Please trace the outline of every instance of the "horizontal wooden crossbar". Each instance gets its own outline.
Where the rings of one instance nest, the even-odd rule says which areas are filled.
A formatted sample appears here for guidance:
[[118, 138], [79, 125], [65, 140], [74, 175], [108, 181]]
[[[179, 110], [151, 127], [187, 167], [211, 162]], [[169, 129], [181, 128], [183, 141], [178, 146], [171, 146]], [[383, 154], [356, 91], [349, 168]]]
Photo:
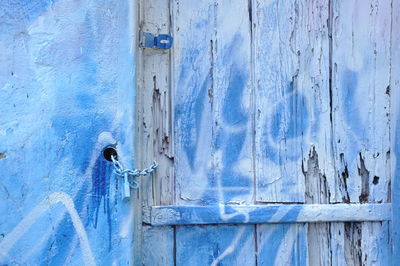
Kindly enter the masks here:
[[154, 226], [173, 225], [190, 225], [213, 224], [240, 224], [283, 223], [306, 223], [329, 222], [350, 222], [373, 221], [380, 221], [391, 220], [391, 204], [386, 203], [382, 204], [291, 204], [257, 205], [244, 205], [236, 206], [226, 205], [204, 206], [155, 206], [144, 208], [144, 222]]

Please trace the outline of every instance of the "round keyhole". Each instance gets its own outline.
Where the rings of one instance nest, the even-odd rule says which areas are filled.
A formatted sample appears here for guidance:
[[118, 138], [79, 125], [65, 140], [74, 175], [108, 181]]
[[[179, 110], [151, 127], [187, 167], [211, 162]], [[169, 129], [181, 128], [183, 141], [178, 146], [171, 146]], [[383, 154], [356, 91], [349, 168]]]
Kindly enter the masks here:
[[118, 158], [118, 155], [116, 150], [113, 146], [109, 146], [105, 148], [104, 147], [103, 153], [103, 157], [108, 161], [112, 161], [111, 156], [116, 156], [114, 157]]

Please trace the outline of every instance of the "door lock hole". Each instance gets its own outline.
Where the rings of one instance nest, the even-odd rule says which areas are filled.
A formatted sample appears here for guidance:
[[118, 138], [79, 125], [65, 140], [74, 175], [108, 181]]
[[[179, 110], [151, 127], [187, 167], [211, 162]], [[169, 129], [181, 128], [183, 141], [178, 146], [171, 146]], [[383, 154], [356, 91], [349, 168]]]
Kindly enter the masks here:
[[118, 156], [117, 152], [115, 148], [111, 146], [107, 146], [109, 147], [104, 148], [103, 153], [102, 151], [103, 155], [103, 156], [107, 161], [111, 161], [112, 163], [112, 156], [116, 156], [115, 157], [117, 160]]

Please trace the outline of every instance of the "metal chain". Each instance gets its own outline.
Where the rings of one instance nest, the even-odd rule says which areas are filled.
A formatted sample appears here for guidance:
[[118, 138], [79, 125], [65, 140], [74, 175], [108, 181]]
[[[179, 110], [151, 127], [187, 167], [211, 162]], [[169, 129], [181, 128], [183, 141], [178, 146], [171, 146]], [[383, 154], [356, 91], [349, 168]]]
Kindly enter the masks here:
[[145, 176], [150, 174], [155, 171], [155, 170], [158, 166], [157, 162], [153, 162], [149, 167], [142, 170], [138, 169], [125, 169], [121, 163], [118, 160], [115, 155], [110, 156], [114, 166], [114, 168], [113, 173], [118, 176], [123, 177], [124, 177], [126, 173], [130, 177], [129, 182], [131, 188], [135, 189], [139, 188], [139, 184], [135, 181], [135, 178], [139, 176]]

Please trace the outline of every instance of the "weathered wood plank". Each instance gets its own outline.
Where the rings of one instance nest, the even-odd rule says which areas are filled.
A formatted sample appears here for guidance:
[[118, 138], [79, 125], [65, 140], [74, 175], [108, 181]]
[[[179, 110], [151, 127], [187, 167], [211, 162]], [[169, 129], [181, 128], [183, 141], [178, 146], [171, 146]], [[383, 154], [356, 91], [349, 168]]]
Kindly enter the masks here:
[[[331, 202], [390, 202], [390, 146], [389, 131], [390, 91], [388, 91], [390, 79], [390, 37], [391, 11], [391, 1], [382, 0], [380, 1], [334, 1], [332, 7], [332, 82], [331, 86], [332, 104], [332, 119], [335, 163], [338, 180]], [[390, 246], [388, 235], [388, 223], [376, 223], [363, 222], [359, 223], [344, 223], [345, 260], [347, 265], [388, 265]]]
[[[389, 265], [390, 255], [388, 221], [380, 222], [367, 222], [362, 221], [358, 222], [332, 223], [314, 223], [308, 225], [308, 239], [309, 261], [310, 265]], [[305, 174], [306, 178], [306, 203], [314, 204], [319, 203], [328, 203], [330, 199], [329, 188], [318, 167], [318, 156], [315, 151], [310, 156], [308, 163], [308, 170]]]
[[[344, 227], [343, 223], [313, 223], [308, 225], [308, 243], [308, 261], [309, 265], [345, 265], [344, 254]], [[326, 177], [320, 168], [320, 162], [318, 154], [314, 148], [310, 153], [308, 159], [305, 163], [303, 171], [305, 178], [305, 204], [329, 204], [330, 200], [330, 195], [328, 181]]]
[[[159, 205], [169, 205], [174, 203], [173, 143], [172, 128], [173, 120], [171, 84], [171, 54], [174, 50], [139, 49], [138, 67], [137, 110], [137, 118], [138, 124], [136, 138], [136, 153], [138, 157], [138, 165], [142, 168], [146, 167], [155, 161], [160, 165], [152, 175], [141, 179], [140, 197], [134, 199], [144, 206]], [[174, 265], [173, 253], [174, 247], [174, 231], [168, 227], [153, 228], [145, 226], [143, 230], [139, 226], [135, 232], [135, 243], [138, 247], [136, 256], [135, 265]], [[169, 10], [170, 0], [146, 0], [139, 3], [140, 16], [139, 21], [139, 30], [159, 34], [170, 33], [170, 14]], [[134, 217], [141, 221], [141, 210], [137, 210]]]
[[[257, 201], [266, 202], [304, 202], [306, 193], [305, 174], [303, 158], [307, 158], [308, 153], [317, 150], [320, 154], [321, 166], [327, 168], [320, 177], [308, 183], [315, 183], [320, 179], [326, 179], [326, 175], [333, 176], [331, 167], [330, 126], [325, 121], [329, 121], [328, 112], [329, 108], [328, 85], [329, 55], [327, 19], [329, 15], [328, 8], [328, 1], [255, 1], [254, 7], [255, 57], [255, 76], [256, 88], [255, 99], [256, 109], [254, 114], [256, 121], [255, 128], [256, 136], [255, 141], [256, 159]], [[283, 248], [268, 251], [260, 257], [259, 265], [273, 265], [275, 257], [277, 264], [299, 264], [304, 265], [308, 263], [307, 240], [309, 236], [307, 226], [293, 225], [275, 225], [273, 226], [257, 226], [257, 239], [263, 238], [265, 234], [288, 232], [289, 237], [303, 239], [297, 243], [297, 249], [302, 251], [293, 257], [294, 261], [289, 261], [291, 253]], [[292, 235], [294, 231], [298, 232], [297, 236]]]
[[174, 265], [174, 228], [166, 226], [165, 227], [161, 227], [143, 226], [143, 247], [142, 251], [143, 255], [143, 260], [138, 262], [139, 265], [158, 265], [163, 266]]
[[[173, 162], [173, 148], [172, 125], [173, 121], [172, 116], [172, 103], [170, 66], [171, 51], [152, 49], [141, 49], [138, 64], [139, 81], [138, 86], [138, 97], [137, 118], [140, 124], [137, 140], [137, 153], [140, 159], [140, 167], [146, 167], [156, 160], [159, 165], [156, 172], [149, 178], [143, 178], [142, 182], [143, 192], [143, 205], [168, 205], [174, 203], [174, 177], [172, 172]], [[169, 0], [152, 0], [150, 1], [141, 1], [140, 6], [140, 30], [157, 34], [170, 33]]]
[[213, 53], [212, 41], [214, 37], [214, 2], [206, 1], [196, 1], [196, 5], [189, 1], [184, 1], [174, 0], [172, 8], [174, 47], [173, 65], [174, 107], [174, 130], [175, 156], [180, 159], [175, 161], [176, 194], [175, 198], [177, 204], [194, 203], [202, 203], [205, 189], [209, 186], [209, 180], [213, 175], [213, 129], [212, 94], [210, 93], [212, 89]]
[[321, 163], [327, 176], [332, 176], [331, 171], [329, 111], [328, 79], [327, 74], [329, 72], [328, 29], [326, 22], [328, 18], [328, 1], [323, 0], [302, 2], [294, 1], [256, 1], [255, 24], [255, 80], [256, 86], [255, 97], [256, 111], [255, 109], [256, 156], [257, 200], [264, 202], [304, 202], [305, 183], [302, 173], [303, 158], [306, 158], [313, 145], [320, 154]]
[[249, 225], [239, 226], [226, 225], [222, 226], [177, 226], [176, 231], [177, 242], [176, 251], [176, 266], [187, 265], [199, 266], [208, 265], [224, 265], [228, 266], [235, 265], [255, 265], [255, 243], [253, 238], [254, 234], [254, 226]]
[[[251, 39], [248, 6], [247, 1], [201, 1], [197, 4], [176, 1], [174, 19], [176, 27], [175, 38], [175, 83], [176, 151], [179, 159], [176, 164], [177, 191], [177, 202], [190, 202], [198, 204], [211, 204], [221, 202], [248, 202], [253, 200], [253, 181], [252, 152], [253, 132], [250, 112], [251, 104]], [[231, 17], [238, 17], [234, 21]]]
[[257, 255], [257, 265], [263, 266], [282, 265], [304, 266], [308, 264], [307, 232], [307, 224], [301, 224], [293, 225], [291, 224], [287, 224], [283, 225], [261, 225], [257, 227], [259, 232], [257, 236], [257, 244], [258, 248]]
[[[385, 221], [381, 222], [361, 222], [361, 246], [354, 248], [353, 246], [353, 250], [360, 250], [361, 252], [359, 255], [358, 260], [352, 260], [355, 261], [354, 265], [377, 265], [382, 266], [391, 265], [391, 239], [390, 226], [389, 221]], [[357, 245], [360, 243], [355, 241], [353, 245]], [[345, 251], [349, 251], [349, 247], [346, 247]], [[351, 265], [350, 263], [347, 264]]]
[[[175, 38], [180, 44], [174, 47], [180, 49], [174, 57], [176, 100], [175, 108], [176, 125], [175, 129], [177, 165], [176, 171], [177, 189], [176, 193], [177, 205], [191, 203], [191, 204], [242, 203], [253, 203], [253, 182], [254, 178], [252, 162], [253, 126], [251, 116], [251, 46], [250, 17], [248, 1], [238, 0], [234, 1], [197, 1], [195, 5], [187, 1], [174, 1]], [[253, 227], [224, 227], [201, 227], [179, 228], [176, 235], [177, 265], [185, 265], [189, 262], [196, 265], [236, 265], [244, 263], [254, 264], [249, 259], [255, 260]], [[234, 216], [246, 219], [241, 212], [226, 214], [222, 212], [220, 217]], [[201, 250], [196, 252], [200, 244]]]
[[253, 138], [254, 134], [252, 116], [252, 97], [251, 70], [252, 66], [251, 27], [251, 7], [247, 1], [239, 0], [226, 0], [222, 1], [215, 1], [215, 18], [213, 48], [212, 90], [211, 95], [213, 103], [213, 161], [214, 175], [209, 181], [208, 187], [205, 196], [208, 202], [221, 203], [249, 204], [253, 202], [254, 173], [253, 168]]
[[332, 118], [335, 164], [339, 180], [332, 202], [387, 202], [390, 179], [389, 105], [390, 99], [389, 91], [390, 79], [390, 33], [391, 17], [391, 0], [367, 1], [349, 0], [351, 1], [334, 1], [332, 13], [333, 18], [332, 31], [332, 85], [331, 89], [332, 101]]
[[294, 223], [317, 222], [359, 221], [383, 221], [391, 219], [391, 204], [295, 204], [285, 205], [278, 204], [276, 205], [244, 205], [232, 206], [228, 205], [212, 206], [153, 206], [146, 209], [144, 217], [144, 222], [155, 225], [210, 224], [275, 223]]

